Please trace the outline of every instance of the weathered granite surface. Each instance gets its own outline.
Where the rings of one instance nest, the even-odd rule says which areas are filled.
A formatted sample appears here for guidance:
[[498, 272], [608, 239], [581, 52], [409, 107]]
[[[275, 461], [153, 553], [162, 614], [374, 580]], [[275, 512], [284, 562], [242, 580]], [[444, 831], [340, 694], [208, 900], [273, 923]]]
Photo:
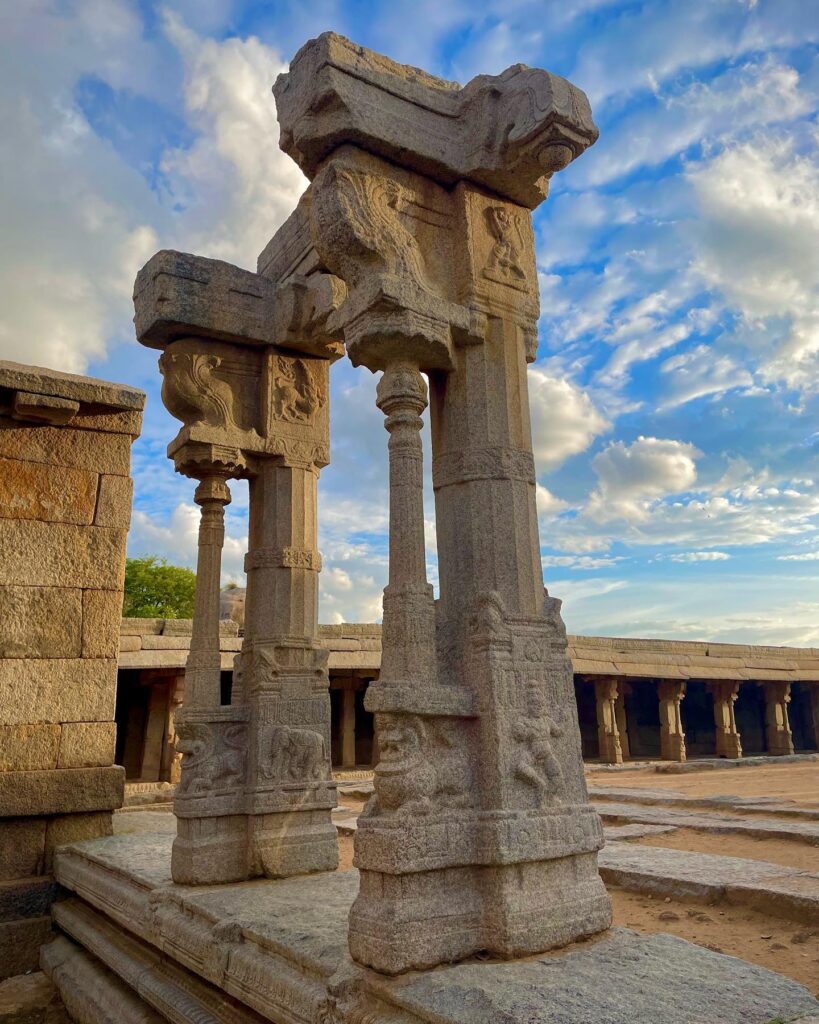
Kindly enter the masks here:
[[605, 800], [595, 804], [602, 819], [608, 823], [626, 823], [630, 822], [666, 825], [716, 833], [737, 833], [758, 838], [772, 838], [792, 840], [819, 846], [819, 824], [813, 821], [785, 820], [754, 815], [745, 817], [735, 814], [726, 814], [669, 807], [649, 806], [632, 802], [627, 803]]
[[[70, 900], [57, 911], [57, 922], [94, 954], [122, 978], [139, 987], [141, 977], [155, 979], [148, 1002], [174, 1008], [174, 1021], [195, 1021], [187, 996], [194, 991], [201, 1008], [205, 981], [277, 1024], [359, 1024], [363, 1021], [385, 1024], [650, 1024], [759, 1024], [819, 1013], [819, 1004], [804, 987], [766, 970], [666, 935], [642, 936], [623, 929], [559, 953], [504, 963], [467, 963], [390, 979], [353, 965], [346, 947], [345, 924], [357, 887], [356, 871], [280, 880], [260, 880], [227, 886], [193, 887], [173, 885], [170, 876], [170, 836], [115, 836], [62, 849], [57, 856], [57, 878], [86, 901]], [[163, 953], [169, 970], [144, 972], [153, 950]], [[214, 1021], [228, 1020], [226, 1007], [210, 1006]], [[105, 912], [109, 920], [100, 926], [87, 904]], [[82, 966], [86, 974], [94, 962], [87, 954]]]

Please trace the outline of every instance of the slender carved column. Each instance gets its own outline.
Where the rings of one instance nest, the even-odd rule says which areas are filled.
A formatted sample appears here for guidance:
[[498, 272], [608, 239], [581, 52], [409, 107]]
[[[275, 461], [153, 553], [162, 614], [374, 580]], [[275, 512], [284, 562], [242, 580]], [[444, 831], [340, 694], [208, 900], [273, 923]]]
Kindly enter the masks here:
[[766, 728], [768, 753], [774, 755], [785, 755], [794, 753], [794, 747], [788, 712], [788, 705], [791, 699], [790, 694], [791, 683], [778, 681], [764, 683], [764, 689], [766, 704]]
[[341, 715], [342, 725], [342, 748], [341, 763], [343, 768], [354, 768], [356, 764], [356, 727], [355, 704], [355, 690], [351, 687], [346, 687], [341, 691], [342, 701], [342, 711]]
[[717, 757], [738, 758], [742, 756], [741, 738], [736, 726], [734, 705], [739, 693], [739, 682], [727, 681], [719, 681], [708, 684], [708, 690], [712, 695], [714, 703], [714, 714]]
[[682, 722], [680, 705], [685, 696], [686, 686], [684, 682], [673, 680], [662, 680], [659, 685], [658, 690], [659, 698], [661, 754], [662, 759], [684, 762], [686, 758], [685, 736]]
[[618, 726], [616, 707], [618, 696], [618, 678], [601, 678], [595, 680], [595, 689], [598, 729], [599, 755], [602, 762], [612, 764], [618, 764], [623, 762], [623, 755]]
[[418, 369], [407, 363], [395, 362], [387, 367], [377, 387], [377, 404], [385, 415], [385, 427], [389, 434], [389, 516], [390, 530], [389, 553], [389, 581], [384, 593], [383, 636], [383, 653], [379, 686], [406, 685], [416, 678], [430, 686], [435, 677], [435, 628], [433, 590], [426, 577], [423, 498], [423, 459], [420, 432], [422, 425], [421, 415], [427, 404], [427, 387]]
[[631, 693], [631, 686], [626, 682], [621, 679], [618, 688], [618, 698], [615, 707], [615, 713], [622, 754], [624, 761], [630, 760], [631, 755], [630, 743], [628, 730], [627, 711], [625, 701], [626, 694]]
[[196, 489], [194, 499], [201, 509], [198, 541], [197, 580], [190, 652], [186, 667], [185, 708], [213, 707], [220, 705], [220, 683], [221, 661], [219, 637], [219, 611], [221, 576], [221, 561], [224, 542], [224, 508], [232, 501], [225, 475], [213, 473], [203, 477]]

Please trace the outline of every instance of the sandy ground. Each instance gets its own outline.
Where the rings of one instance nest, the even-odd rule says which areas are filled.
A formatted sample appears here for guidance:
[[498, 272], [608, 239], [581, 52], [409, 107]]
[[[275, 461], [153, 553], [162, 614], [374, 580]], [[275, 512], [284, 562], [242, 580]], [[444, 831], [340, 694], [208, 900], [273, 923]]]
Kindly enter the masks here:
[[746, 797], [775, 797], [807, 806], [819, 806], [819, 762], [767, 766], [717, 769], [680, 774], [667, 774], [646, 770], [588, 773], [587, 780], [590, 786], [628, 787], [673, 790], [692, 797], [726, 795]]
[[687, 829], [679, 829], [672, 833], [647, 837], [636, 841], [639, 845], [665, 848], [757, 860], [813, 872], [819, 873], [819, 847], [791, 840], [763, 839], [739, 835], [706, 833]]

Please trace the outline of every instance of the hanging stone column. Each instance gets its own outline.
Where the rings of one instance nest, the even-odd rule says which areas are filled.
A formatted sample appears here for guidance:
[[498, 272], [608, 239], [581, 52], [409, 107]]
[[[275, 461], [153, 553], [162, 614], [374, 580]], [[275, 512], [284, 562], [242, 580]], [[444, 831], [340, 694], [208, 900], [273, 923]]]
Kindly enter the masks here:
[[739, 682], [731, 681], [716, 681], [708, 684], [708, 690], [713, 696], [716, 743], [716, 757], [737, 758], [742, 756], [741, 738], [736, 726], [735, 715], [735, 704], [739, 691]]
[[356, 767], [356, 727], [355, 704], [355, 690], [350, 686], [346, 686], [341, 690], [342, 704], [341, 714], [342, 726], [342, 740], [341, 763], [342, 768], [351, 769]]
[[[482, 75], [463, 90], [327, 34], [303, 47], [275, 88], [282, 146], [308, 174], [312, 234], [321, 264], [347, 285], [347, 299], [333, 316], [353, 363], [383, 373], [378, 398], [390, 435], [390, 579], [385, 594], [381, 679], [369, 688], [365, 705], [375, 713], [379, 751], [374, 796], [359, 820], [354, 846], [361, 887], [350, 915], [349, 943], [353, 959], [388, 974], [450, 962], [483, 950], [505, 958], [532, 954], [608, 928], [612, 909], [595, 864], [603, 829], [586, 793], [571, 669], [559, 603], [543, 590], [526, 366], [535, 356], [539, 302], [530, 211], [546, 197], [549, 178], [585, 150], [597, 136], [585, 96], [563, 79], [520, 66], [497, 78]], [[425, 575], [419, 418], [425, 399], [420, 373], [428, 376], [441, 600], [435, 606]]]
[[[178, 824], [172, 862], [174, 882], [208, 884], [334, 868], [337, 863], [335, 832], [329, 816], [336, 796], [330, 778], [327, 656], [317, 640], [317, 611], [316, 486], [319, 469], [329, 461], [328, 365], [341, 346], [324, 332], [325, 321], [337, 303], [338, 290], [326, 274], [315, 272], [304, 278], [274, 265], [282, 248], [290, 261], [298, 250], [288, 232], [300, 228], [298, 209], [265, 251], [266, 274], [254, 274], [218, 261], [167, 251], [157, 253], [139, 273], [135, 287], [136, 329], [141, 343], [162, 349], [163, 402], [184, 425], [167, 450], [178, 471], [200, 480], [195, 499], [202, 506], [196, 602], [191, 650], [186, 671], [184, 704], [174, 716], [178, 750], [183, 756], [174, 806]], [[250, 547], [246, 561], [248, 580], [244, 645], [235, 667], [231, 705], [220, 705], [219, 594], [225, 506], [230, 501], [227, 480], [242, 477], [250, 480]]]
[[610, 678], [598, 678], [594, 680], [598, 728], [599, 757], [602, 762], [612, 764], [619, 764], [623, 762], [623, 755], [617, 719], [618, 680], [615, 676]]
[[684, 762], [686, 758], [685, 736], [682, 722], [680, 705], [685, 696], [686, 686], [685, 682], [674, 680], [662, 680], [658, 685], [659, 704], [661, 757], [665, 760]]
[[794, 747], [788, 712], [788, 706], [791, 699], [790, 695], [791, 683], [777, 681], [775, 682], [765, 682], [763, 686], [766, 704], [765, 715], [768, 753], [772, 755], [787, 755], [794, 753]]
[[624, 680], [620, 679], [618, 686], [618, 697], [615, 706], [615, 714], [623, 759], [624, 761], [628, 761], [631, 757], [631, 750], [628, 730], [627, 711], [625, 701], [625, 695], [632, 693], [630, 684]]

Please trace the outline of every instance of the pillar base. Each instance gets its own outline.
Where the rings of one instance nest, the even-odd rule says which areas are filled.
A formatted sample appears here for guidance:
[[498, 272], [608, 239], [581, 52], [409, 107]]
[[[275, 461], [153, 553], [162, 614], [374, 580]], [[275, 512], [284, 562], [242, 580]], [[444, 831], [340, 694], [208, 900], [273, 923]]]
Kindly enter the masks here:
[[246, 880], [248, 876], [247, 847], [247, 818], [243, 815], [177, 818], [177, 834], [172, 846], [171, 870], [173, 881], [178, 884], [195, 885], [221, 884]]
[[479, 952], [506, 959], [531, 955], [565, 945], [609, 928], [612, 920], [611, 901], [598, 874], [595, 853], [527, 864], [459, 867], [400, 876], [362, 870], [360, 891], [350, 912], [349, 948], [355, 961], [383, 973], [392, 975], [458, 961]]
[[253, 816], [248, 819], [251, 875], [278, 878], [323, 871], [335, 871], [338, 866], [337, 831], [331, 820], [329, 809], [299, 811]]
[[728, 733], [722, 734], [718, 732], [716, 736], [716, 756], [723, 758], [733, 759], [742, 757], [741, 736], [737, 733]]

